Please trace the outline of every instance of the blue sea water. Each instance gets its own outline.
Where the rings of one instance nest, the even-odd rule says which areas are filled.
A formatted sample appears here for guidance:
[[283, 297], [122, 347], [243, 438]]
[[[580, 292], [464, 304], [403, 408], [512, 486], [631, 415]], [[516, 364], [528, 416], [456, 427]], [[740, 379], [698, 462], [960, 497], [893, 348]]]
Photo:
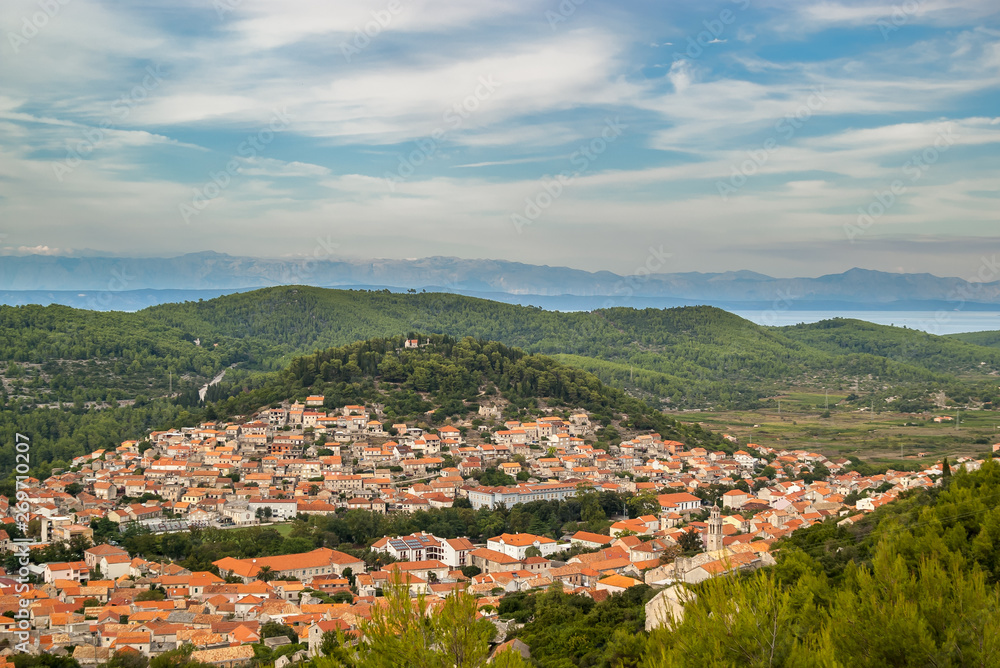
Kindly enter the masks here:
[[890, 325], [915, 329], [938, 335], [978, 331], [1000, 330], [1000, 312], [948, 310], [934, 311], [906, 311], [834, 310], [812, 311], [781, 309], [750, 311], [736, 310], [735, 314], [758, 324], [770, 326], [782, 326], [814, 322], [838, 317], [862, 320], [883, 325]]

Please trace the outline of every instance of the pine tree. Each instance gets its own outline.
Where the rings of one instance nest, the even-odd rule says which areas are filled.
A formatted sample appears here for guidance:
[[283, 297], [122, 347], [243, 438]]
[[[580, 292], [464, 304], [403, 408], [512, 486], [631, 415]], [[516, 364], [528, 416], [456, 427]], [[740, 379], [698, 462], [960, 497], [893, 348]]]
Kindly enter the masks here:
[[[399, 666], [418, 668], [484, 668], [489, 665], [500, 668], [528, 668], [517, 652], [502, 652], [488, 665], [489, 644], [495, 632], [495, 627], [489, 621], [476, 619], [477, 601], [470, 593], [458, 592], [451, 595], [442, 603], [433, 605], [424, 595], [411, 599], [409, 586], [398, 575], [396, 580], [387, 584], [384, 595], [372, 609], [372, 618], [361, 623], [360, 633], [364, 639], [354, 652], [342, 652], [315, 660], [316, 668], [395, 668]], [[343, 648], [348, 641], [341, 636], [337, 644]]]

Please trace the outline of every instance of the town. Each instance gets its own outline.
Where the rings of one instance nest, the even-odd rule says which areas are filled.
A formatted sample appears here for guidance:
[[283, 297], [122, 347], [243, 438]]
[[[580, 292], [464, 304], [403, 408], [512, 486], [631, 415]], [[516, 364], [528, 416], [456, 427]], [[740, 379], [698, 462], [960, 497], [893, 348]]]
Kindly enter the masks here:
[[[153, 656], [191, 644], [193, 660], [226, 668], [266, 656], [278, 667], [320, 654], [330, 634], [356, 632], [391, 583], [400, 584], [413, 596], [441, 600], [460, 590], [475, 595], [480, 615], [497, 625], [501, 639], [509, 624], [498, 612], [501, 599], [511, 593], [559, 587], [598, 601], [643, 583], [660, 591], [647, 605], [646, 630], [663, 624], [678, 611], [678, 586], [776, 563], [771, 547], [798, 529], [827, 521], [849, 524], [912, 489], [934, 487], [948, 471], [947, 460], [918, 471], [861, 476], [846, 459], [831, 460], [815, 452], [745, 443], [725, 434], [729, 449], [711, 452], [647, 432], [623, 434], [616, 444], [596, 448], [595, 427], [586, 411], [547, 411], [534, 421], [504, 420], [501, 402], [481, 405], [476, 418], [434, 428], [386, 420], [380, 405], [329, 406], [324, 396], [308, 396], [302, 401], [286, 401], [229, 421], [149, 433], [147, 438], [79, 457], [44, 481], [23, 477], [13, 500], [0, 499], [0, 548], [7, 553], [7, 571], [0, 576], [0, 630], [9, 654], [15, 646], [33, 653], [68, 653], [82, 665], [99, 665], [123, 651]], [[603, 522], [606, 532], [578, 530], [560, 535], [501, 532], [481, 540], [423, 532], [380, 536], [369, 545], [246, 558], [221, 557], [203, 571], [129, 552], [116, 537], [138, 532], [162, 536], [199, 530], [237, 531], [247, 527], [280, 527], [316, 516], [336, 516], [358, 511], [386, 515], [450, 508], [507, 509], [539, 501], [559, 502], [607, 493], [619, 494], [623, 507]], [[57, 546], [81, 552], [75, 560], [45, 562], [38, 557]], [[961, 457], [952, 465], [973, 471], [983, 462]], [[527, 657], [530, 647], [514, 646]]]

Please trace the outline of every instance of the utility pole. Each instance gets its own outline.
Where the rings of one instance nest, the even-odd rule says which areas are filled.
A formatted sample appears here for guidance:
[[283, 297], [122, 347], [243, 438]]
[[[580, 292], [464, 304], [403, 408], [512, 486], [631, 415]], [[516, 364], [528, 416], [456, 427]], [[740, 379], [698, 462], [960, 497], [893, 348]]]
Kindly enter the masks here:
[[828, 389], [824, 388], [825, 390], [826, 406], [825, 406], [827, 411], [829, 410], [829, 406]]
[[172, 371], [168, 371], [169, 387], [169, 395], [172, 395]]

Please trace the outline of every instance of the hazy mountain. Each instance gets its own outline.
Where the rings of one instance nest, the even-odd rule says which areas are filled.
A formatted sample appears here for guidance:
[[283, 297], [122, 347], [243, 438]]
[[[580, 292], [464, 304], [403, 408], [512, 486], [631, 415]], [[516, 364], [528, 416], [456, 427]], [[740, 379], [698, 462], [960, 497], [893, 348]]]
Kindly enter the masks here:
[[403, 260], [380, 259], [362, 260], [348, 259], [315, 261], [236, 257], [210, 251], [171, 258], [8, 256], [0, 258], [0, 299], [6, 304], [57, 303], [87, 308], [132, 310], [159, 303], [211, 297], [250, 288], [294, 284], [334, 287], [409, 289], [452, 292], [557, 309], [590, 309], [615, 305], [662, 308], [690, 304], [707, 303], [730, 309], [747, 308], [815, 309], [834, 308], [927, 309], [976, 308], [976, 304], [1000, 304], [1000, 282], [974, 284], [958, 278], [944, 278], [926, 274], [899, 274], [860, 269], [814, 278], [775, 278], [749, 271], [621, 276], [607, 271], [591, 272], [563, 267], [539, 266], [500, 260], [472, 260], [444, 257]]

